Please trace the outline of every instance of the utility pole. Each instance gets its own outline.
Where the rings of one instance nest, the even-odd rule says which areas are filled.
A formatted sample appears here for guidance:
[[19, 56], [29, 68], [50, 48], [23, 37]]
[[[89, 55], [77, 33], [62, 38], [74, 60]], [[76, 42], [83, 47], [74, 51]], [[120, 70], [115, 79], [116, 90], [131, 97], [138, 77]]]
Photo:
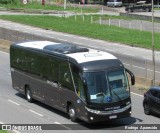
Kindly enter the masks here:
[[155, 53], [154, 46], [155, 48], [154, 43], [154, 0], [152, 0], [152, 54], [153, 68], [153, 80], [152, 85], [155, 86]]

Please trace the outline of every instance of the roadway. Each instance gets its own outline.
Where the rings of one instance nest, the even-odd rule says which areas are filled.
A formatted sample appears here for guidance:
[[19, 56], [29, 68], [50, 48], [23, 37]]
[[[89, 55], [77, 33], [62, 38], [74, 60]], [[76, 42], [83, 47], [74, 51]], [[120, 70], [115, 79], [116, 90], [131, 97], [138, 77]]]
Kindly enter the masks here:
[[[67, 114], [65, 114], [55, 109], [38, 102], [30, 103], [27, 102], [24, 96], [18, 93], [17, 92], [17, 91], [12, 88], [11, 81], [10, 67], [9, 58], [9, 54], [4, 52], [0, 52], [0, 58], [1, 56], [0, 63], [0, 116], [0, 124], [4, 124], [2, 123], [9, 124], [54, 124], [54, 129], [61, 129], [66, 130], [62, 132], [68, 132], [67, 129], [71, 133], [73, 129], [73, 133], [78, 132], [83, 132], [83, 130], [88, 133], [92, 132], [97, 132], [97, 130], [100, 132], [108, 132], [117, 133], [128, 132], [127, 130], [118, 130], [120, 127], [121, 129], [120, 124], [125, 124], [129, 126], [129, 125], [134, 124], [158, 124], [160, 123], [160, 119], [157, 115], [152, 115], [148, 116], [144, 114], [142, 104], [143, 99], [143, 95], [136, 94], [133, 92], [131, 93], [132, 103], [132, 116], [128, 118], [121, 119], [119, 120], [109, 121], [110, 124], [113, 124], [113, 127], [109, 126], [107, 126], [107, 122], [102, 126], [91, 125], [87, 125], [87, 124], [81, 121], [80, 122], [76, 124], [70, 121]], [[13, 131], [17, 133], [22, 132], [23, 131]], [[44, 131], [47, 132], [54, 132], [52, 131]], [[151, 132], [148, 130], [144, 132]], [[118, 129], [116, 130], [110, 130], [112, 129]], [[135, 131], [131, 131], [129, 132], [134, 132]]]

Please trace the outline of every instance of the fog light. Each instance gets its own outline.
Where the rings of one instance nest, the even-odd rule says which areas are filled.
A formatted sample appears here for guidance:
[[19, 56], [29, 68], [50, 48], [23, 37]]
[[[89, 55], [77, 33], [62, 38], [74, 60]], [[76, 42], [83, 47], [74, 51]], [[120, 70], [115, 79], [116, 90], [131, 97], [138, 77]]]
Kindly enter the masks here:
[[129, 113], [131, 114], [131, 110]]
[[90, 120], [93, 120], [93, 117], [90, 117]]

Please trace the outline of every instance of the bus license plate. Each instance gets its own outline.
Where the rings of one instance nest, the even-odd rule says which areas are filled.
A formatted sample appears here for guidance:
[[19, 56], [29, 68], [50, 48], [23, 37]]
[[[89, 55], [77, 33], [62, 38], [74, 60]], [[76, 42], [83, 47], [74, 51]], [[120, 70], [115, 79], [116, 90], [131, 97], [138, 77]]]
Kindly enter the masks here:
[[108, 117], [110, 118], [108, 119], [113, 119], [117, 118], [117, 115], [113, 115]]

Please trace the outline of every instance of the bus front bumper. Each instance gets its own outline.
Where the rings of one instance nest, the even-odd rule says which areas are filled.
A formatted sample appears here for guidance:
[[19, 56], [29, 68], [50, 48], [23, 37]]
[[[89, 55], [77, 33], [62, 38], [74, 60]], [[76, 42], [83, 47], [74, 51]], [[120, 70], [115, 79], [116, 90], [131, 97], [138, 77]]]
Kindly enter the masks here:
[[125, 107], [120, 109], [107, 111], [101, 111], [90, 109], [86, 107], [88, 119], [88, 122], [91, 123], [105, 121], [115, 119], [123, 118], [131, 116], [131, 104], [130, 104]]

